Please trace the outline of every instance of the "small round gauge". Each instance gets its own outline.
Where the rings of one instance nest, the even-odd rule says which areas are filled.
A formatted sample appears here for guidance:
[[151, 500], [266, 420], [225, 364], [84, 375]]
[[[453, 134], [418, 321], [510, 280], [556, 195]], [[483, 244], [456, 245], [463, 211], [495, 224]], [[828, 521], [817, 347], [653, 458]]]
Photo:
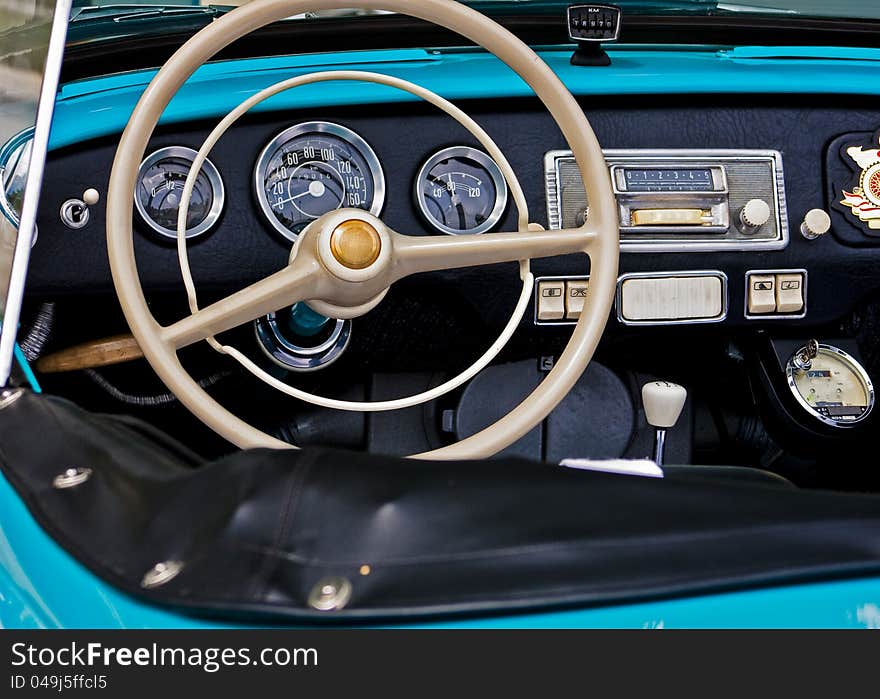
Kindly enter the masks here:
[[850, 355], [837, 347], [812, 341], [796, 352], [788, 361], [786, 370], [789, 387], [797, 400], [809, 413], [822, 422], [837, 427], [843, 427], [855, 424], [866, 418], [873, 408], [875, 399], [872, 383], [865, 369]]
[[[197, 152], [187, 147], [175, 146], [160, 149], [148, 156], [140, 166], [135, 195], [136, 208], [146, 225], [153, 231], [165, 237], [177, 239], [177, 223], [180, 201], [184, 186]], [[224, 205], [225, 197], [224, 185], [217, 169], [211, 161], [206, 159], [196, 179], [191, 197], [187, 220], [186, 238], [191, 239], [207, 233], [219, 219]]]
[[445, 234], [477, 234], [489, 231], [500, 219], [507, 204], [507, 185], [500, 169], [493, 159], [483, 152], [467, 146], [454, 146], [437, 152], [427, 160], [418, 173], [415, 185], [415, 199], [420, 212], [432, 227]]
[[345, 207], [359, 208], [378, 215], [384, 203], [385, 189], [384, 175], [377, 156], [365, 140], [352, 131], [340, 125], [326, 122], [307, 122], [288, 128], [269, 142], [258, 158], [254, 174], [256, 194], [262, 211], [273, 228], [292, 242], [304, 227], [325, 213]]

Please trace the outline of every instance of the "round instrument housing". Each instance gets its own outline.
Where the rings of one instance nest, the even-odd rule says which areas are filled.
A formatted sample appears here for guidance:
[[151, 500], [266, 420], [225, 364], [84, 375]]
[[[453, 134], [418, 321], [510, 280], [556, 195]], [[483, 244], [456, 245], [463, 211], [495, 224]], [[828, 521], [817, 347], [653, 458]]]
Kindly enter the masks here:
[[414, 193], [417, 208], [424, 219], [435, 230], [448, 235], [477, 234], [489, 231], [499, 222], [506, 208], [508, 193], [506, 181], [499, 167], [491, 157], [482, 151], [468, 146], [453, 146], [434, 153], [421, 167], [415, 180]]
[[300, 231], [312, 221], [324, 214], [343, 207], [360, 208], [378, 216], [383, 208], [385, 197], [385, 178], [378, 156], [363, 138], [351, 130], [338, 124], [321, 121], [312, 121], [294, 125], [276, 135], [261, 151], [254, 170], [254, 188], [261, 211], [272, 228], [288, 240], [295, 241]]
[[[180, 198], [190, 168], [197, 154], [195, 150], [182, 146], [171, 146], [154, 151], [140, 164], [134, 199], [136, 209], [145, 225], [153, 232], [163, 237], [177, 240], [177, 220]], [[188, 213], [185, 237], [189, 240], [209, 232], [221, 216], [225, 202], [225, 189], [218, 168], [206, 158], [196, 180]]]
[[875, 401], [874, 389], [870, 378], [863, 366], [848, 353], [832, 345], [820, 343], [815, 357], [811, 358], [809, 366], [804, 368], [799, 364], [797, 351], [786, 363], [786, 376], [789, 387], [797, 402], [814, 418], [827, 425], [837, 428], [849, 427], [860, 423], [872, 412]]
[[287, 371], [308, 372], [323, 368], [335, 362], [346, 350], [350, 341], [352, 324], [350, 320], [330, 319], [310, 336], [298, 336], [290, 321], [291, 308], [269, 314], [254, 321], [254, 327], [259, 347], [272, 362]]

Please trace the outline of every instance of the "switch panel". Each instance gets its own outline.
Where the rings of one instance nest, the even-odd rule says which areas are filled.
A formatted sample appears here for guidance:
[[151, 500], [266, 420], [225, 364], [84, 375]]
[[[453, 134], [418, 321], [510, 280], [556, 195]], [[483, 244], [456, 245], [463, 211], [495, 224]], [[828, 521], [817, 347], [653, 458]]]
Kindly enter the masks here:
[[535, 307], [534, 322], [539, 325], [572, 325], [579, 319], [585, 304], [589, 280], [589, 276], [567, 277], [538, 277], [535, 287]]
[[745, 285], [746, 289], [745, 310], [745, 318], [755, 320], [761, 319], [770, 320], [803, 318], [806, 314], [807, 288], [807, 271], [803, 269], [778, 269], [776, 270], [754, 270], [746, 272]]
[[545, 280], [538, 282], [537, 289], [536, 314], [536, 320], [541, 321], [554, 321], [563, 320], [565, 316], [565, 287], [566, 285], [564, 280]]
[[[660, 325], [722, 322], [727, 317], [728, 307], [727, 276], [720, 270], [623, 274], [618, 280], [616, 304], [618, 320], [624, 325]], [[583, 312], [589, 291], [589, 276], [575, 277], [541, 277], [536, 282], [534, 323], [538, 325], [573, 325]]]

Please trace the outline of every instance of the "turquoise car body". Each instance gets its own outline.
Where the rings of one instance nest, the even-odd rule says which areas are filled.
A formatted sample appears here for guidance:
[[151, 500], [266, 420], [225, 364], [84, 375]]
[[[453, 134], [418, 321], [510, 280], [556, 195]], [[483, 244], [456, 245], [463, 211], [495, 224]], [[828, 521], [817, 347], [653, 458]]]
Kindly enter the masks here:
[[[654, 47], [621, 46], [611, 50], [612, 66], [601, 70], [584, 70], [569, 65], [570, 48], [552, 47], [538, 51], [576, 96], [595, 96], [599, 106], [603, 95], [686, 94], [829, 94], [877, 96], [880, 92], [880, 50], [825, 47]], [[429, 627], [532, 628], [674, 628], [767, 628], [880, 628], [880, 576], [768, 587], [640, 603], [419, 623]], [[8, 481], [0, 477], [0, 626], [7, 628], [202, 628], [231, 625], [185, 615], [145, 603], [108, 585], [82, 566], [40, 528]], [[419, 49], [262, 58], [217, 62], [201, 67], [172, 101], [161, 120], [167, 124], [198, 119], [217, 119], [255, 92], [282, 79], [317, 70], [350, 69], [381, 72], [416, 82], [452, 100], [529, 97], [532, 90], [494, 57], [476, 49]], [[50, 144], [52, 150], [120, 132], [154, 71], [137, 71], [63, 84], [57, 99]], [[412, 95], [372, 84], [352, 83], [345, 87], [324, 83], [282, 93], [255, 108], [260, 111], [412, 100]]]

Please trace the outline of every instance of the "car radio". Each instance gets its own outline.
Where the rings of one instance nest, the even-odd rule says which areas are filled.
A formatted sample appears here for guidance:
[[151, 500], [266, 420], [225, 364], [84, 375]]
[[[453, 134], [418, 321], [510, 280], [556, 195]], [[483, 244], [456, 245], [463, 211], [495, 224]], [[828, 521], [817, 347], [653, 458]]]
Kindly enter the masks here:
[[[622, 251], [702, 251], [726, 249], [771, 250], [785, 248], [789, 238], [781, 154], [777, 151], [749, 150], [605, 150], [605, 154], [618, 207]], [[545, 155], [546, 190], [549, 227], [558, 229], [582, 225], [588, 212], [588, 204], [577, 166], [570, 151], [551, 151]]]

